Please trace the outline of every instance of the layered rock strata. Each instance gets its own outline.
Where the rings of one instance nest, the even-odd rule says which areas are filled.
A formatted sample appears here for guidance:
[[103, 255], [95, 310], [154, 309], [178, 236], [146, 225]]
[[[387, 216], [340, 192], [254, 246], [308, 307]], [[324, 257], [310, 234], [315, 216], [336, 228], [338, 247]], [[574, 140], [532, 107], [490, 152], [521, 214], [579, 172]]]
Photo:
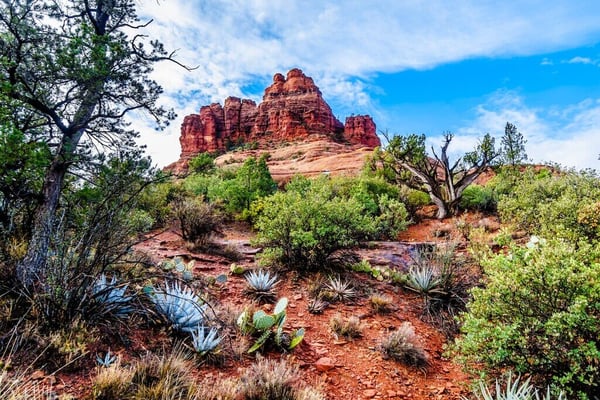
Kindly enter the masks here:
[[223, 105], [216, 103], [201, 107], [199, 113], [186, 116], [181, 127], [180, 141], [182, 150], [180, 161], [188, 159], [201, 152], [221, 152], [239, 144], [255, 142], [258, 146], [265, 147], [282, 142], [306, 141], [327, 139], [368, 147], [374, 147], [381, 144], [376, 134], [376, 126], [369, 115], [348, 117], [344, 125], [333, 116], [332, 110], [322, 97], [322, 93], [311, 78], [306, 76], [300, 69], [293, 69], [288, 72], [286, 77], [279, 73], [275, 74], [272, 85], [265, 89], [262, 102], [258, 105], [252, 100], [228, 97]]

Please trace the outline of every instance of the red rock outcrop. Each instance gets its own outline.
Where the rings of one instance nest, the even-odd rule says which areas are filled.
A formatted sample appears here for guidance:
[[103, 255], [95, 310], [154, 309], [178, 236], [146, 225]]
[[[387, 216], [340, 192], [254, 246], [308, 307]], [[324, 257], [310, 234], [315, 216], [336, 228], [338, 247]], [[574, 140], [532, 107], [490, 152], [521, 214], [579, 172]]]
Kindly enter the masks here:
[[275, 74], [272, 85], [265, 89], [263, 100], [258, 106], [251, 100], [228, 97], [223, 106], [217, 103], [201, 107], [200, 113], [185, 116], [181, 129], [180, 141], [182, 150], [181, 159], [187, 159], [201, 152], [214, 152], [227, 150], [231, 145], [253, 142], [263, 146], [269, 143], [328, 139], [339, 142], [347, 142], [368, 147], [374, 147], [380, 145], [373, 120], [368, 116], [356, 116], [348, 117], [344, 125], [334, 117], [331, 109], [322, 96], [321, 92], [312, 79], [308, 77], [299, 69], [293, 69], [288, 72], [286, 77], [279, 73]]
[[346, 140], [353, 144], [359, 144], [374, 148], [381, 145], [380, 140], [376, 133], [376, 125], [370, 116], [366, 115], [355, 116], [347, 117], [344, 126], [344, 136]]

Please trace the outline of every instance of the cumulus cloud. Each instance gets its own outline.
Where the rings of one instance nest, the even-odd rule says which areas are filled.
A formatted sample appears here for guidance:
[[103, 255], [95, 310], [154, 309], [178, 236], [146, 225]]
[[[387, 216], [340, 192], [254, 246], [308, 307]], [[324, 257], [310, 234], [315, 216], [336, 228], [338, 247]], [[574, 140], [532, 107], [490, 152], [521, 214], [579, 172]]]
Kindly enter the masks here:
[[585, 57], [577, 56], [565, 61], [565, 62], [569, 64], [580, 64], [597, 65], [598, 62], [588, 57]]
[[[396, 72], [408, 69], [428, 69], [446, 63], [477, 57], [527, 55], [563, 49], [576, 44], [588, 44], [592, 36], [600, 33], [600, 3], [528, 0], [519, 2], [483, 2], [475, 1], [450, 2], [443, 0], [365, 2], [361, 0], [336, 1], [330, 0], [285, 1], [280, 0], [171, 0], [138, 2], [140, 17], [154, 21], [148, 28], [149, 37], [160, 39], [168, 50], [178, 50], [177, 59], [198, 69], [187, 72], [173, 64], [164, 63], [158, 66], [153, 76], [165, 89], [165, 95], [183, 117], [186, 108], [197, 109], [201, 104], [222, 100], [229, 95], [242, 96], [260, 100], [263, 88], [270, 83], [272, 74], [299, 67], [315, 79], [330, 103], [360, 112], [364, 109], [373, 113], [373, 88], [369, 83], [371, 77], [380, 72]], [[181, 116], [165, 134], [177, 136]], [[172, 161], [178, 157], [177, 142], [173, 149], [161, 148], [162, 153], [170, 151]]]
[[463, 152], [473, 148], [477, 138], [484, 132], [488, 132], [499, 139], [503, 133], [499, 128], [510, 122], [516, 125], [527, 141], [526, 152], [533, 162], [556, 162], [567, 167], [600, 169], [598, 158], [600, 146], [600, 99], [588, 99], [570, 106], [558, 109], [554, 107], [537, 108], [529, 106], [521, 95], [514, 91], [498, 91], [490, 96], [487, 102], [476, 107], [474, 119], [458, 130], [455, 149]]

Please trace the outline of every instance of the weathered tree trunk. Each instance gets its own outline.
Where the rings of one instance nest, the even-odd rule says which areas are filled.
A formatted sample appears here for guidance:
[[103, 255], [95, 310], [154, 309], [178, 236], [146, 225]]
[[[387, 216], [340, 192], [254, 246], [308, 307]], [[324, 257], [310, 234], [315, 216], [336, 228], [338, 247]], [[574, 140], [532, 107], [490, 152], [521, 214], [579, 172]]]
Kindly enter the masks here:
[[438, 208], [436, 216], [436, 218], [440, 220], [445, 218], [450, 214], [446, 202], [445, 202], [440, 198], [431, 194], [430, 193], [430, 197], [432, 201]]
[[33, 234], [29, 244], [26, 256], [16, 267], [17, 278], [25, 288], [30, 289], [37, 285], [44, 285], [46, 276], [46, 261], [51, 237], [54, 231], [55, 217], [67, 168], [65, 164], [55, 159], [46, 174], [43, 187], [43, 200], [36, 213], [34, 224], [32, 230]]

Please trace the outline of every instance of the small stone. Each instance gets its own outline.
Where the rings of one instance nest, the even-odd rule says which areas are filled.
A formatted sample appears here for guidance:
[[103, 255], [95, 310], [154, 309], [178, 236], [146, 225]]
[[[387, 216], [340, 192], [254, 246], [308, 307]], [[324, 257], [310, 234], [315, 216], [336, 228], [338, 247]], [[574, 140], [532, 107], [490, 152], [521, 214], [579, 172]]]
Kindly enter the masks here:
[[40, 370], [37, 370], [33, 372], [30, 377], [31, 380], [40, 380], [44, 378], [45, 376], [45, 375], [44, 371]]
[[327, 357], [323, 357], [316, 361], [315, 366], [317, 370], [317, 371], [324, 372], [328, 371], [334, 368], [335, 367], [335, 363], [334, 362], [331, 358]]
[[367, 398], [372, 398], [376, 396], [377, 392], [376, 390], [372, 389], [368, 389], [363, 392], [364, 397]]

